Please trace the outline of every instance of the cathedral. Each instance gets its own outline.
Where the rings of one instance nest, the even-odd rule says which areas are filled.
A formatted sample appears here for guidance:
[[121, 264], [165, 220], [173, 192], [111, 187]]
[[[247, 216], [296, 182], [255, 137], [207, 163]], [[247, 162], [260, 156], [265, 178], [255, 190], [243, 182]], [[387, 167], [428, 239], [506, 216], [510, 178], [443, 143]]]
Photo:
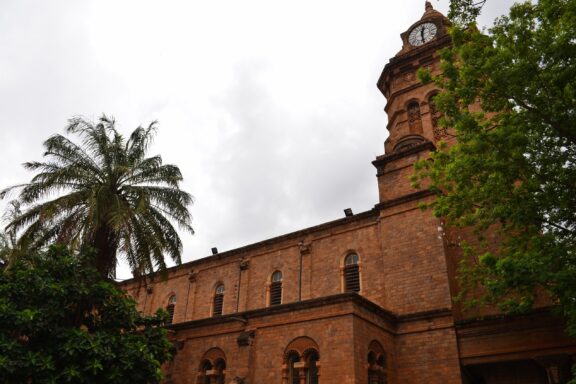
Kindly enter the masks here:
[[453, 300], [457, 292], [455, 276], [460, 249], [441, 230], [441, 221], [419, 208], [419, 204], [435, 198], [429, 191], [412, 189], [409, 180], [415, 161], [428, 157], [440, 140], [451, 140], [448, 132], [437, 124], [439, 116], [434, 106], [435, 84], [420, 84], [415, 72], [424, 66], [434, 74], [440, 73], [439, 50], [451, 44], [448, 19], [426, 2], [423, 16], [401, 34], [402, 48], [384, 67], [377, 86], [386, 99], [389, 136], [384, 145], [385, 153], [374, 160], [379, 198], [371, 210], [355, 214], [349, 210], [339, 219], [221, 253], [213, 248], [213, 255], [170, 268], [165, 279], [158, 278], [144, 287], [134, 280], [125, 281], [122, 286], [137, 300], [140, 312], [151, 314], [159, 308], [167, 309], [172, 319], [168, 329], [175, 348], [175, 358], [165, 367], [166, 383], [179, 384], [353, 384], [484, 383], [561, 384], [570, 380], [570, 367], [576, 354], [576, 342], [565, 336], [561, 319], [553, 317], [545, 304], [528, 315], [511, 317], [488, 311], [480, 317], [464, 313]]

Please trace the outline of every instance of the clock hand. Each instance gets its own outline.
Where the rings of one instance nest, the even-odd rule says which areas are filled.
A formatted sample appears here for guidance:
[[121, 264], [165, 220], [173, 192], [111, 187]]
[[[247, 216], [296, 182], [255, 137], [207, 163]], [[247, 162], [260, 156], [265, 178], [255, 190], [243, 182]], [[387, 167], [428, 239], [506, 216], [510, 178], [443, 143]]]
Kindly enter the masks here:
[[424, 29], [423, 27], [420, 31], [422, 41], [423, 43], [425, 39], [424, 34]]

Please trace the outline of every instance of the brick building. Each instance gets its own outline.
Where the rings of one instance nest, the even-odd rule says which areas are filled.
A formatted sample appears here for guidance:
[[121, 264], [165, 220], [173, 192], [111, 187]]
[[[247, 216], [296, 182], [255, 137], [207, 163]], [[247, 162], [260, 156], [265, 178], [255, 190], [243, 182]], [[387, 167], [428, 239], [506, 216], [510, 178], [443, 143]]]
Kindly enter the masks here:
[[446, 132], [437, 126], [433, 100], [436, 90], [433, 84], [422, 85], [414, 74], [419, 67], [428, 67], [434, 74], [439, 72], [438, 50], [450, 44], [447, 32], [448, 20], [427, 2], [424, 16], [401, 35], [403, 47], [384, 68], [377, 86], [386, 98], [389, 136], [385, 143], [385, 154], [374, 160], [380, 199], [371, 211], [354, 214], [348, 212], [344, 218], [194, 261], [169, 269], [167, 280], [158, 279], [145, 288], [130, 280], [123, 285], [138, 301], [140, 310], [149, 315], [159, 307], [167, 308], [172, 315], [171, 331], [178, 354], [167, 368], [168, 382], [178, 384], [248, 383], [252, 384], [381, 383], [547, 383], [556, 384], [566, 382], [572, 357], [576, 352], [576, 343], [563, 334], [563, 324], [543, 307], [530, 315], [512, 318], [495, 315], [478, 320], [464, 315], [453, 303], [455, 265], [459, 249], [438, 232], [440, 221], [418, 207], [418, 203], [434, 198], [428, 191], [413, 191], [408, 180], [414, 161], [427, 157], [439, 139], [447, 139]]

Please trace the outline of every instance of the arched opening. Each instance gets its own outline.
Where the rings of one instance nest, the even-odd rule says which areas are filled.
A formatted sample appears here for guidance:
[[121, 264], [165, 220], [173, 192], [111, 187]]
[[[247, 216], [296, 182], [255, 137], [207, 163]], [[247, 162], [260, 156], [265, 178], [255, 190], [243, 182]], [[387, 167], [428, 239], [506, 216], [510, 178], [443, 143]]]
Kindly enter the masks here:
[[299, 384], [300, 382], [299, 368], [297, 363], [300, 362], [300, 357], [298, 353], [292, 350], [289, 354], [286, 362], [288, 366], [288, 384]]
[[271, 277], [271, 281], [269, 295], [269, 302], [270, 306], [274, 305], [278, 305], [282, 303], [282, 286], [283, 276], [281, 271], [275, 271]]
[[319, 358], [319, 353], [313, 349], [305, 352], [305, 359], [307, 368], [306, 369], [306, 384], [318, 384], [319, 380], [318, 364]]
[[200, 379], [199, 381], [198, 379], [198, 383], [205, 384], [211, 384], [211, 376], [209, 375], [212, 370], [212, 364], [210, 361], [206, 360], [207, 361], [203, 361], [201, 370]]
[[212, 348], [205, 353], [201, 360], [197, 377], [195, 384], [225, 384], [226, 380], [226, 359], [223, 351], [219, 348]]
[[409, 129], [410, 133], [422, 133], [422, 125], [420, 107], [418, 101], [413, 101], [408, 104], [407, 108], [408, 118]]
[[167, 322], [168, 324], [172, 324], [174, 316], [175, 307], [176, 301], [176, 295], [174, 294], [169, 297], [168, 302], [166, 309], [169, 315], [168, 321]]
[[387, 379], [386, 356], [385, 352], [382, 346], [378, 341], [374, 340], [369, 345], [369, 350], [367, 358], [368, 364], [368, 384], [387, 384]]
[[320, 373], [320, 358], [318, 346], [315, 341], [308, 337], [303, 336], [295, 339], [289, 344], [284, 353], [284, 360], [282, 380], [282, 384], [318, 384]]
[[213, 305], [212, 316], [218, 316], [222, 315], [223, 311], [223, 305], [225, 288], [223, 284], [220, 284], [216, 287], [213, 299]]
[[216, 384], [225, 384], [225, 374], [226, 364], [225, 360], [221, 359], [219, 359], [214, 363], [214, 368], [216, 376]]
[[357, 293], [360, 292], [360, 284], [359, 261], [359, 256], [355, 253], [349, 253], [346, 257], [344, 261], [344, 292], [353, 292]]

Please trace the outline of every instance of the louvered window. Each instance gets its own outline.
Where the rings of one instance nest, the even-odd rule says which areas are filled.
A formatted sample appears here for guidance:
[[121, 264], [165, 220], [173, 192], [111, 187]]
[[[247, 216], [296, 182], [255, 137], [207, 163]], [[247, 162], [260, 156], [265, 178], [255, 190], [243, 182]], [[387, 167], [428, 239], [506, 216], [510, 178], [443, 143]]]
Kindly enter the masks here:
[[272, 280], [270, 288], [270, 305], [277, 305], [281, 304], [282, 300], [282, 283], [283, 277], [281, 271], [275, 271], [272, 276]]
[[360, 292], [360, 278], [358, 261], [359, 261], [358, 255], [354, 253], [347, 255], [345, 261], [344, 274], [345, 292]]
[[175, 307], [176, 301], [176, 295], [171, 295], [169, 298], [167, 308], [166, 307], [168, 314], [169, 312], [168, 324], [171, 324], [173, 321]]
[[224, 290], [224, 285], [219, 285], [216, 289], [214, 297], [213, 306], [213, 316], [217, 316], [222, 315], [223, 310]]

